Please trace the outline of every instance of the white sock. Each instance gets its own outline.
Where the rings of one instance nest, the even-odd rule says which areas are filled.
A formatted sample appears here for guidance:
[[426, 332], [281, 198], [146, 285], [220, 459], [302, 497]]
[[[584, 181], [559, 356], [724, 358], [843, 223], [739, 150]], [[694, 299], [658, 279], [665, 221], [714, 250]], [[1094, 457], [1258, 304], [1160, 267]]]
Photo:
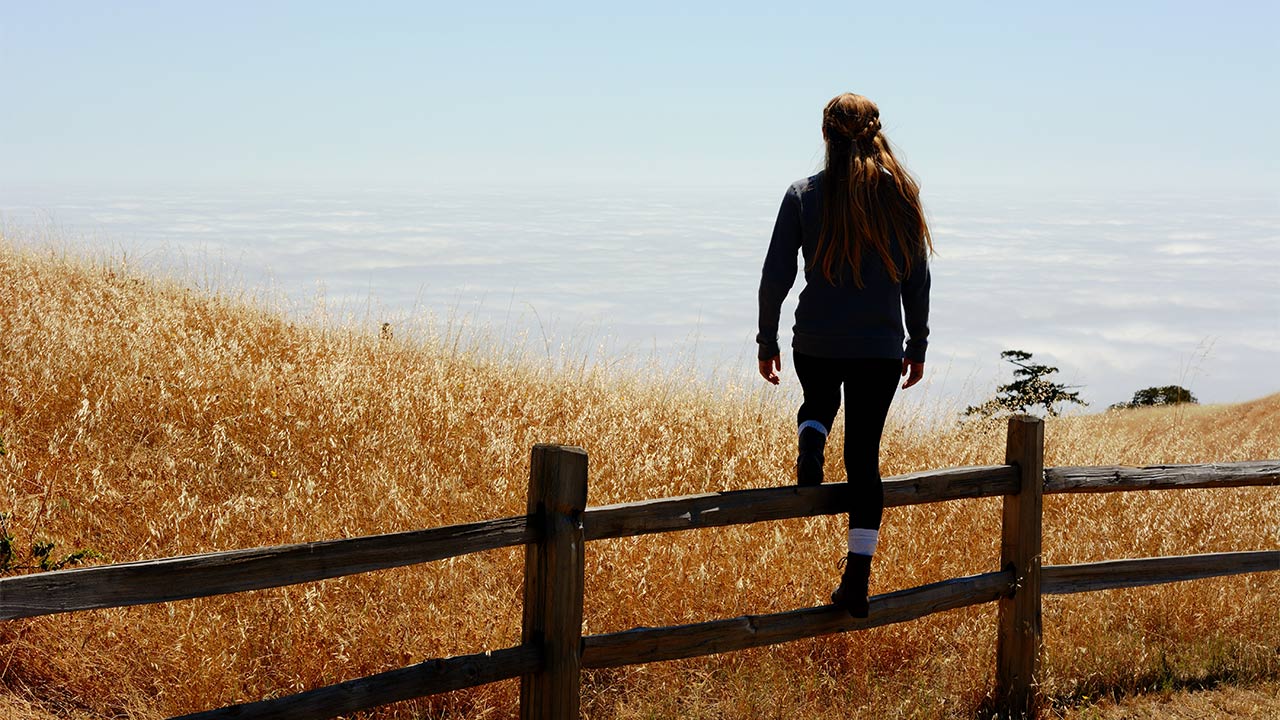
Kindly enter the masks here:
[[855, 554], [869, 556], [873, 556], [876, 549], [878, 538], [878, 530], [874, 529], [860, 528], [850, 528], [848, 532], [848, 552]]
[[828, 430], [824, 425], [817, 421], [813, 420], [807, 420], [799, 425], [798, 432], [802, 432], [805, 428], [812, 428], [820, 432], [825, 438], [828, 434]]

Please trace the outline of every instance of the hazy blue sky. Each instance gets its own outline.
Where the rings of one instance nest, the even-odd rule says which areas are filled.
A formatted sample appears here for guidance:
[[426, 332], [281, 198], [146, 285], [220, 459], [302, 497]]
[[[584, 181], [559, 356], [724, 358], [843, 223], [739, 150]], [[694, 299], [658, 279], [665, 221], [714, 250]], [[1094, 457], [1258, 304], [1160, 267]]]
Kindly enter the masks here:
[[0, 229], [35, 227], [34, 236], [88, 242], [180, 263], [210, 258], [234, 278], [279, 283], [298, 299], [324, 285], [331, 300], [400, 312], [480, 305], [504, 328], [510, 307], [574, 342], [584, 328], [614, 339], [624, 352], [678, 354], [688, 338], [713, 370], [736, 357], [749, 375], [759, 267], [782, 191], [821, 164], [820, 112], [827, 99], [846, 89], [879, 102], [887, 131], [920, 177], [937, 244], [930, 380], [944, 396], [980, 399], [1003, 373], [998, 351], [1016, 346], [1060, 367], [1100, 407], [1151, 384], [1185, 384], [1207, 401], [1241, 400], [1274, 391], [1280, 348], [1280, 298], [1272, 286], [1280, 264], [1280, 173], [1277, 143], [1280, 2], [981, 3], [975, 10], [948, 3], [722, 4], [712, 9], [676, 4], [382, 3], [0, 2]]
[[621, 185], [733, 183], [782, 187], [820, 162], [820, 107], [837, 91], [859, 91], [880, 103], [888, 132], [927, 185], [1201, 192], [1251, 188], [1274, 195], [1277, 185], [1277, 31], [1280, 2], [1192, 2], [950, 3], [724, 3], [692, 8], [688, 3], [300, 2], [3, 2], [0, 9], [0, 186], [124, 183], [251, 185], [469, 185], [499, 179], [506, 183]]

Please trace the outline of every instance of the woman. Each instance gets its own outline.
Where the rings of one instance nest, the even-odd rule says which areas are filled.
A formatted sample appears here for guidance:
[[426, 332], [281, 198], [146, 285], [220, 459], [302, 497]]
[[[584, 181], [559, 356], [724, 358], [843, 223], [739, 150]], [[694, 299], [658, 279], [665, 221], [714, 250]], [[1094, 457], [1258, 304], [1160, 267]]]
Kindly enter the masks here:
[[800, 295], [792, 341], [795, 370], [804, 392], [798, 415], [797, 483], [805, 487], [823, 482], [824, 445], [844, 392], [845, 408], [844, 463], [852, 494], [847, 553], [842, 580], [830, 598], [856, 618], [868, 616], [868, 577], [883, 512], [883, 490], [879, 473], [879, 444], [887, 412], [901, 376], [905, 390], [922, 378], [927, 344], [930, 276], [927, 260], [934, 247], [920, 203], [918, 184], [896, 159], [882, 130], [877, 106], [865, 97], [847, 92], [831, 100], [824, 109], [822, 131], [826, 146], [825, 169], [790, 186], [783, 199], [765, 260], [759, 292], [759, 370], [764, 379], [776, 386], [782, 366], [777, 334], [781, 304], [795, 281], [797, 251], [804, 255], [805, 286]]

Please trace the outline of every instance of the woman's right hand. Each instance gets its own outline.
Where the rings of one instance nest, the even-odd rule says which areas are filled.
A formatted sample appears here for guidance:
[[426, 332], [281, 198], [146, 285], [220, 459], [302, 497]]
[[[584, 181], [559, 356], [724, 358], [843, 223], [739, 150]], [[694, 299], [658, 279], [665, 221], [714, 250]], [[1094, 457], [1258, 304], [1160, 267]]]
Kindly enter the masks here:
[[781, 369], [781, 355], [775, 355], [774, 357], [764, 360], [759, 360], [759, 371], [761, 376], [771, 384], [778, 385], [780, 381], [778, 373]]

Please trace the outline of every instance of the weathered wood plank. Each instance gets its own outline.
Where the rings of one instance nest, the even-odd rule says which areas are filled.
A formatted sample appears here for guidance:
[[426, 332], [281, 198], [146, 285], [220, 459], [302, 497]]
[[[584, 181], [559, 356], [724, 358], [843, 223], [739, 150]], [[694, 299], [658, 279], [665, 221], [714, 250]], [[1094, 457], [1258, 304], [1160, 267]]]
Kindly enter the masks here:
[[1246, 573], [1280, 571], [1280, 551], [1250, 551], [1118, 560], [1046, 567], [1042, 568], [1042, 592], [1049, 594], [1067, 594], [1121, 588], [1135, 587]]
[[764, 615], [752, 615], [687, 625], [653, 628], [639, 628], [620, 632], [588, 636], [583, 639], [582, 667], [602, 668], [696, 657], [782, 643], [815, 636], [864, 629], [913, 620], [938, 612], [989, 602], [1013, 591], [1013, 573], [996, 572], [945, 581], [871, 597], [869, 618], [856, 620], [845, 611], [832, 605]]
[[496, 651], [443, 659], [433, 659], [410, 666], [292, 695], [180, 716], [173, 720], [245, 720], [256, 719], [295, 720], [318, 720], [360, 711], [394, 702], [491, 683], [535, 671], [543, 663], [538, 648], [522, 645]]
[[1111, 492], [1116, 491], [1264, 486], [1280, 484], [1280, 459], [1244, 462], [1199, 464], [1163, 465], [1140, 467], [1110, 466], [1068, 466], [1047, 468], [1045, 472], [1045, 493]]
[[415, 564], [487, 550], [524, 544], [536, 538], [525, 516], [422, 530], [298, 544], [220, 552], [0, 578], [0, 620], [97, 608], [131, 606], [275, 587]]
[[960, 467], [925, 471], [890, 477], [884, 480], [885, 507], [904, 506], [967, 498], [994, 497], [1016, 492], [1018, 479], [1016, 468], [1006, 465]]
[[998, 621], [996, 699], [1005, 717], [1013, 718], [1031, 717], [1034, 713], [1036, 684], [1042, 637], [1041, 586], [1042, 509], [1044, 461], [1044, 422], [1037, 417], [1015, 416], [1008, 420], [1006, 462], [1019, 468], [1020, 488], [1017, 494], [1005, 495], [1002, 512], [1001, 565], [1003, 570], [1012, 571], [1016, 578], [1016, 592], [998, 601]]
[[[588, 508], [584, 516], [585, 538], [591, 540], [777, 520], [847, 512], [851, 501], [847, 482], [833, 482], [817, 487], [786, 486], [710, 493]], [[956, 499], [997, 496], [1017, 491], [1016, 470], [1007, 465], [954, 468], [891, 477], [884, 480], [886, 507], [918, 504]]]
[[529, 517], [541, 527], [541, 541], [526, 546], [522, 644], [540, 648], [545, 662], [539, 670], [524, 675], [521, 682], [520, 713], [521, 720], [577, 720], [579, 713], [585, 563], [582, 518], [587, 496], [587, 455], [581, 448], [557, 445], [538, 444], [532, 449], [528, 503]]

